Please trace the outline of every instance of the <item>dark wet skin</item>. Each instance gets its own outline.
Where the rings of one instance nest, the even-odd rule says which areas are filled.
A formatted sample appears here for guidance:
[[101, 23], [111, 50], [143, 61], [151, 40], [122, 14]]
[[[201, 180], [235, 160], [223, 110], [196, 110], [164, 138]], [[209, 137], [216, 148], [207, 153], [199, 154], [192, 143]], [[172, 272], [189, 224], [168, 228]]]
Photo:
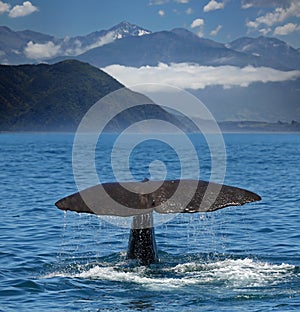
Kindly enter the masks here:
[[[142, 265], [148, 265], [159, 261], [158, 256], [153, 223], [153, 211], [164, 214], [169, 213], [183, 213], [210, 212], [230, 206], [238, 206], [261, 200], [260, 196], [247, 190], [235, 187], [203, 181], [191, 180], [151, 181], [146, 180], [142, 182], [110, 183], [97, 185], [59, 200], [54, 204], [61, 210], [69, 210], [81, 213], [88, 213], [100, 215], [111, 215], [127, 217], [133, 215], [132, 227], [130, 231], [127, 254], [127, 259], [135, 259]], [[132, 193], [128, 188], [134, 190]], [[176, 190], [180, 190], [179, 194]]]

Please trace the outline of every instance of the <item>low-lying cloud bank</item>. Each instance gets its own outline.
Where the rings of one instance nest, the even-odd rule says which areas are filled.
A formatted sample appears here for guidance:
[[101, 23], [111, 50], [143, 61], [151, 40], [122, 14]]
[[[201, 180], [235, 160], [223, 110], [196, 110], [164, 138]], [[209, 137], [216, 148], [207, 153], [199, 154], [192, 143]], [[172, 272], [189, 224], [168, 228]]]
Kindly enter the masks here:
[[73, 40], [67, 37], [63, 40], [58, 40], [58, 42], [49, 41], [45, 43], [36, 43], [29, 41], [24, 49], [24, 53], [28, 58], [33, 59], [38, 61], [42, 60], [46, 60], [54, 57], [63, 55], [68, 56], [76, 56], [81, 54], [89, 50], [108, 44], [112, 42], [116, 39], [117, 35], [113, 32], [109, 32], [105, 35], [100, 37], [91, 44], [87, 45], [83, 45], [79, 39]]
[[193, 90], [203, 89], [208, 86], [213, 86], [220, 85], [227, 89], [235, 86], [246, 87], [253, 83], [259, 82], [263, 83], [272, 82], [281, 82], [290, 80], [294, 80], [300, 77], [300, 70], [282, 71], [266, 67], [258, 67], [248, 66], [241, 68], [234, 66], [202, 66], [195, 64], [180, 63], [167, 65], [161, 62], [158, 66], [143, 66], [139, 68], [123, 66], [124, 65], [111, 65], [101, 69], [109, 74], [128, 87], [139, 84], [150, 83], [158, 83], [170, 85], [184, 89], [195, 89]]

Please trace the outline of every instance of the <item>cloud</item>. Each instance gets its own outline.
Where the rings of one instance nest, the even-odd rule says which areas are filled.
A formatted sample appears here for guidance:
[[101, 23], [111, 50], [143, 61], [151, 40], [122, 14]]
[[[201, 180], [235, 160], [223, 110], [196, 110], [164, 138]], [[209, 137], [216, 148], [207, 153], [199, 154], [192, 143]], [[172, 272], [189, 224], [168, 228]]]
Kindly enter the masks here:
[[252, 7], [280, 7], [284, 8], [290, 5], [290, 4], [292, 0], [241, 0], [242, 8], [244, 9], [248, 9]]
[[17, 5], [12, 8], [9, 13], [9, 16], [13, 18], [25, 16], [30, 14], [36, 11], [38, 11], [38, 8], [35, 6], [29, 1], [24, 1], [22, 5]]
[[243, 4], [242, 5], [242, 9], [248, 9], [254, 6], [250, 3], [249, 4], [247, 3]]
[[11, 6], [10, 5], [10, 4], [2, 2], [1, 0], [0, 3], [0, 14], [2, 14], [9, 11]]
[[287, 35], [293, 32], [298, 31], [300, 30], [300, 26], [294, 23], [288, 23], [284, 25], [276, 27], [274, 31], [274, 35]]
[[48, 42], [43, 44], [39, 43], [34, 43], [31, 41], [29, 41], [26, 46], [24, 50], [25, 55], [30, 59], [41, 60], [54, 57], [61, 54], [61, 45], [57, 45], [51, 41]]
[[56, 43], [49, 41], [45, 43], [36, 43], [29, 41], [24, 49], [24, 53], [28, 58], [36, 60], [44, 60], [58, 56], [58, 55], [75, 56], [79, 55], [89, 50], [108, 44], [112, 42], [116, 39], [116, 34], [112, 31], [103, 36], [99, 37], [95, 42], [89, 45], [83, 46], [80, 40], [76, 40], [70, 43], [70, 38], [66, 37], [63, 41]]
[[98, 40], [90, 45], [83, 47], [85, 48], [80, 48], [79, 51], [76, 52], [76, 54], [72, 53], [72, 55], [77, 55], [85, 52], [91, 49], [97, 48], [110, 43], [114, 41], [117, 37], [114, 31], [110, 31], [112, 32], [108, 32], [106, 35], [99, 37], [99, 39]]
[[198, 18], [194, 20], [190, 26], [193, 29], [197, 28], [197, 34], [199, 37], [203, 37], [204, 33], [203, 29], [204, 27], [204, 20], [199, 18]]
[[162, 16], [166, 15], [165, 14], [164, 10], [159, 10], [158, 13], [158, 15], [162, 17]]
[[222, 28], [222, 25], [219, 25], [215, 28], [217, 29], [212, 30], [210, 33], [211, 36], [216, 36]]
[[193, 13], [193, 12], [192, 8], [187, 8], [185, 12], [188, 16], [189, 15]]
[[242, 87], [246, 87], [253, 83], [260, 82], [264, 83], [271, 82], [280, 82], [290, 80], [294, 80], [300, 77], [300, 70], [286, 71], [280, 71], [275, 69], [264, 67], [260, 67], [256, 68], [251, 66], [247, 66], [243, 68], [232, 66], [220, 66], [216, 67], [210, 66], [202, 66], [195, 64], [180, 63], [168, 65], [161, 63], [157, 67], [149, 66], [145, 66], [138, 68], [119, 65], [111, 65], [102, 69], [128, 87], [142, 83], [158, 83], [170, 85], [185, 89], [203, 89], [208, 86], [213, 86], [220, 85], [226, 88], [237, 86]]
[[210, 0], [210, 2], [205, 5], [203, 9], [204, 12], [207, 12], [220, 9], [223, 9], [225, 5], [224, 2], [218, 2], [215, 0]]
[[[150, 0], [149, 3], [149, 5], [161, 5], [169, 3], [172, 0]], [[186, 4], [190, 2], [190, 0], [173, 0], [173, 2], [184, 4]]]
[[171, 0], [150, 0], [149, 3], [149, 5], [162, 5], [167, 3]]
[[190, 26], [192, 28], [200, 27], [204, 25], [204, 20], [199, 18], [198, 18], [194, 20]]
[[265, 36], [269, 34], [272, 30], [271, 28], [263, 28], [258, 31], [263, 34]]
[[250, 28], [252, 28], [256, 29], [262, 25], [271, 26], [276, 25], [274, 24], [280, 23], [291, 17], [300, 17], [300, 1], [298, 0], [293, 0], [289, 1], [289, 5], [286, 7], [276, 7], [272, 12], [268, 12], [267, 14], [257, 17], [254, 21], [249, 21], [245, 24]]

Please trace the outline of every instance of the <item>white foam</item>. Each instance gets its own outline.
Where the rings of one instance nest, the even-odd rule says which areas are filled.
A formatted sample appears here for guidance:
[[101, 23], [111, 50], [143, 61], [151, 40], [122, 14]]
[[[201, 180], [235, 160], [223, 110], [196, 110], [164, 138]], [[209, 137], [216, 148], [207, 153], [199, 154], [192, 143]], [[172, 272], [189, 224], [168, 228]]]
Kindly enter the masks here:
[[46, 278], [59, 277], [83, 278], [90, 279], [96, 279], [109, 281], [120, 282], [127, 282], [139, 284], [142, 286], [147, 286], [147, 288], [151, 288], [154, 290], [166, 289], [166, 284], [169, 290], [173, 288], [177, 288], [185, 285], [189, 285], [197, 283], [199, 281], [196, 279], [190, 279], [189, 277], [183, 278], [166, 278], [148, 277], [144, 275], [148, 269], [145, 267], [137, 267], [136, 269], [129, 271], [122, 270], [112, 267], [103, 267], [96, 265], [96, 266], [86, 271], [80, 273], [74, 274], [63, 273], [59, 272], [55, 273], [55, 272], [45, 276]]
[[[198, 284], [199, 285], [221, 283], [228, 287], [238, 288], [249, 287], [260, 287], [270, 285], [275, 285], [293, 276], [295, 267], [284, 263], [279, 265], [247, 259], [236, 259], [238, 260], [228, 259], [205, 263], [190, 262], [176, 265], [172, 267], [145, 267], [125, 268], [121, 266], [104, 266], [96, 265], [90, 269], [84, 270], [79, 273], [69, 273], [55, 272], [46, 276], [46, 278], [59, 277], [94, 279], [117, 282], [125, 282], [138, 284], [154, 290], [167, 289], [171, 290], [175, 288]], [[162, 274], [151, 274], [157, 271]]]
[[239, 259], [235, 260], [231, 259], [201, 264], [194, 262], [177, 265], [174, 269], [174, 271], [192, 275], [193, 276], [198, 276], [199, 281], [212, 282], [223, 282], [234, 287], [258, 287], [267, 285], [273, 285], [281, 282], [288, 277], [293, 275], [294, 266], [283, 263], [279, 265], [266, 263], [266, 262], [255, 261], [251, 259], [247, 258], [245, 259]]

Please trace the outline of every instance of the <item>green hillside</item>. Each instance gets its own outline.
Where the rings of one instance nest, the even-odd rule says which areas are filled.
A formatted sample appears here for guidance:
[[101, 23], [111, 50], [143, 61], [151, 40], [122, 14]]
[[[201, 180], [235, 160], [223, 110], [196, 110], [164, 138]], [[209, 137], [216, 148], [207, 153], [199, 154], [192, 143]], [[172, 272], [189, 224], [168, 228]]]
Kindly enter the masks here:
[[73, 60], [67, 60], [62, 62], [51, 65], [44, 64], [34, 65], [24, 65], [16, 66], [0, 65], [0, 131], [15, 131], [30, 130], [34, 131], [45, 130], [58, 131], [75, 130], [79, 122], [85, 113], [94, 103], [107, 94], [123, 87], [120, 83], [104, 72], [88, 64]]

